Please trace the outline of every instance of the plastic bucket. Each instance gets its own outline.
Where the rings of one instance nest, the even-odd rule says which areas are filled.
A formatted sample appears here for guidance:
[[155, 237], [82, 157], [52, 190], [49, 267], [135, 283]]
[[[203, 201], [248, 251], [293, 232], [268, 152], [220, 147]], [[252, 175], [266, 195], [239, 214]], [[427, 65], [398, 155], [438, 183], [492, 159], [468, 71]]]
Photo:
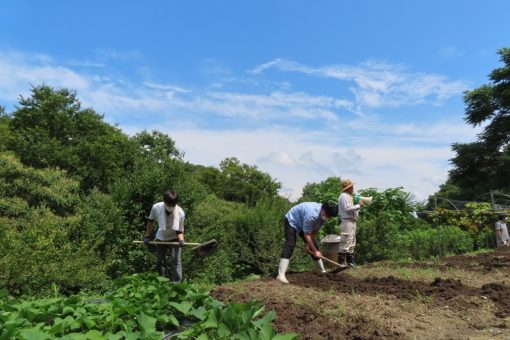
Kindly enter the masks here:
[[[340, 235], [331, 234], [324, 237], [321, 241], [321, 248], [320, 250], [323, 256], [335, 262], [339, 261], [338, 260], [338, 253], [340, 242]], [[333, 269], [338, 267], [326, 261], [323, 261], [326, 268]]]

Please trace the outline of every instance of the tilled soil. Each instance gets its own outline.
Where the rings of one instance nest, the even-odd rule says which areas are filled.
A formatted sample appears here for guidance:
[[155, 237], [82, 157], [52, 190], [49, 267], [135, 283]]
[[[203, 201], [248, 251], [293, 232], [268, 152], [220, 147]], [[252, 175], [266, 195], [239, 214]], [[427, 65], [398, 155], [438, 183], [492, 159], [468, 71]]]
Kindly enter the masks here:
[[416, 339], [510, 339], [510, 252], [496, 252], [471, 256], [461, 256], [449, 257], [438, 261], [404, 264], [383, 263], [373, 264], [335, 274], [289, 273], [287, 277], [291, 284], [282, 284], [271, 278], [267, 278], [219, 287], [211, 292], [211, 296], [226, 302], [245, 302], [256, 300], [277, 314], [273, 325], [277, 331], [298, 333], [302, 339], [380, 339], [403, 338]]

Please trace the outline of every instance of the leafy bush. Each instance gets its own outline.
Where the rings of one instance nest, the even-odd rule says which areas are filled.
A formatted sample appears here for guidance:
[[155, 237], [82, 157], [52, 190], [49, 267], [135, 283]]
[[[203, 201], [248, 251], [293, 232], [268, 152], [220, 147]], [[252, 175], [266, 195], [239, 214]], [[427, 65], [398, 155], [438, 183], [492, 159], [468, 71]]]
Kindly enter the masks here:
[[402, 188], [392, 188], [380, 192], [374, 189], [363, 190], [359, 193], [363, 196], [373, 196], [373, 203], [369, 206], [364, 206], [360, 212], [360, 217], [357, 223], [357, 236], [356, 257], [359, 263], [383, 260], [395, 257], [398, 250], [395, 243], [399, 236], [407, 230], [413, 230], [430, 226], [424, 221], [413, 217], [411, 213], [415, 210], [415, 204], [412, 195], [403, 191]]
[[187, 240], [203, 242], [215, 238], [219, 244], [218, 252], [205, 258], [194, 258], [184, 257], [186, 274], [190, 279], [213, 282], [225, 282], [241, 278], [251, 274], [273, 275], [284, 243], [283, 226], [283, 218], [290, 206], [288, 201], [279, 197], [264, 199], [252, 208], [240, 203], [228, 202], [211, 195], [198, 205], [188, 224]]
[[416, 260], [420, 260], [432, 257], [449, 255], [450, 254], [462, 254], [473, 250], [473, 243], [470, 234], [454, 226], [448, 226], [437, 228], [427, 228], [411, 230], [405, 232], [398, 236], [394, 244], [394, 251], [389, 258], [395, 260], [409, 258]]
[[0, 287], [4, 287], [14, 294], [22, 294], [46, 289], [52, 284], [56, 284], [65, 290], [72, 290], [85, 286], [89, 286], [106, 279], [104, 261], [95, 254], [95, 240], [76, 236], [76, 231], [80, 229], [80, 219], [74, 211], [80, 199], [78, 192], [78, 183], [67, 178], [64, 172], [57, 170], [38, 170], [23, 166], [16, 158], [0, 152], [0, 269]]
[[437, 209], [432, 216], [433, 222], [437, 225], [449, 225], [456, 226], [464, 230], [466, 230], [472, 233], [476, 233], [490, 226], [492, 227], [497, 220], [496, 215], [492, 209], [490, 204], [484, 202], [480, 203], [476, 202], [470, 202], [465, 205], [464, 209], [460, 210], [455, 210]]
[[235, 236], [237, 225], [236, 221], [243, 217], [248, 209], [244, 204], [233, 202], [228, 202], [218, 198], [213, 195], [209, 195], [201, 202], [197, 206], [193, 215], [186, 222], [186, 239], [190, 242], [204, 242], [213, 239], [217, 239], [219, 246], [217, 252], [205, 258], [199, 258], [183, 255], [183, 263], [184, 277], [202, 282], [219, 283], [233, 281], [235, 266], [233, 259], [236, 250], [232, 246], [231, 241]]

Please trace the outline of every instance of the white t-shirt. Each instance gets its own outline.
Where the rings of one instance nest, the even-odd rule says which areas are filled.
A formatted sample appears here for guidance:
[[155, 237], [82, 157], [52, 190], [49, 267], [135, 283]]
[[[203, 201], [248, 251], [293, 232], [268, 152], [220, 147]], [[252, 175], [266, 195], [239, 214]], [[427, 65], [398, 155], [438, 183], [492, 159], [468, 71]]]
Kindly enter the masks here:
[[177, 235], [177, 231], [184, 232], [184, 224], [185, 214], [182, 208], [177, 205], [175, 206], [173, 211], [170, 214], [166, 211], [164, 202], [160, 202], [153, 205], [149, 216], [149, 220], [153, 220], [157, 221], [159, 227], [155, 237], [158, 239], [164, 241], [174, 240], [178, 238]]
[[504, 222], [498, 221], [497, 223], [496, 221], [495, 228], [497, 230], [501, 230], [501, 237], [498, 232], [497, 234], [496, 232], [497, 239], [497, 244], [499, 245], [497, 246], [505, 244], [503, 243], [510, 240], [510, 238], [508, 232], [506, 223]]

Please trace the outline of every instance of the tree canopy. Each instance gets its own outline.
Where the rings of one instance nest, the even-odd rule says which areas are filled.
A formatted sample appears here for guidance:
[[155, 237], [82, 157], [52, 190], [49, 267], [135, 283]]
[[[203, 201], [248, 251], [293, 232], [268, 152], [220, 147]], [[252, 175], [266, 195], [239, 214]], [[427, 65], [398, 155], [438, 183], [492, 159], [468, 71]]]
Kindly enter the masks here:
[[478, 135], [478, 140], [472, 143], [453, 143], [452, 148], [456, 155], [450, 160], [453, 167], [450, 171], [448, 179], [436, 195], [441, 196], [453, 194], [455, 199], [474, 200], [480, 195], [492, 190], [506, 192], [510, 192], [510, 184], [508, 180], [510, 173], [510, 48], [499, 49], [500, 60], [504, 65], [492, 71], [489, 77], [490, 82], [475, 89], [465, 93], [464, 100], [466, 106], [465, 119], [468, 124], [475, 126], [484, 125], [483, 132]]
[[13, 138], [10, 139], [9, 149], [15, 152], [24, 164], [35, 168], [54, 167], [64, 169], [80, 180], [82, 189], [89, 190], [96, 187], [106, 193], [108, 185], [114, 178], [119, 177], [130, 167], [136, 154], [135, 144], [129, 141], [128, 137], [117, 128], [103, 121], [103, 117], [90, 109], [82, 109], [75, 92], [68, 89], [55, 89], [46, 85], [42, 85], [32, 88], [30, 97], [21, 97], [18, 106], [11, 116], [9, 127]]

